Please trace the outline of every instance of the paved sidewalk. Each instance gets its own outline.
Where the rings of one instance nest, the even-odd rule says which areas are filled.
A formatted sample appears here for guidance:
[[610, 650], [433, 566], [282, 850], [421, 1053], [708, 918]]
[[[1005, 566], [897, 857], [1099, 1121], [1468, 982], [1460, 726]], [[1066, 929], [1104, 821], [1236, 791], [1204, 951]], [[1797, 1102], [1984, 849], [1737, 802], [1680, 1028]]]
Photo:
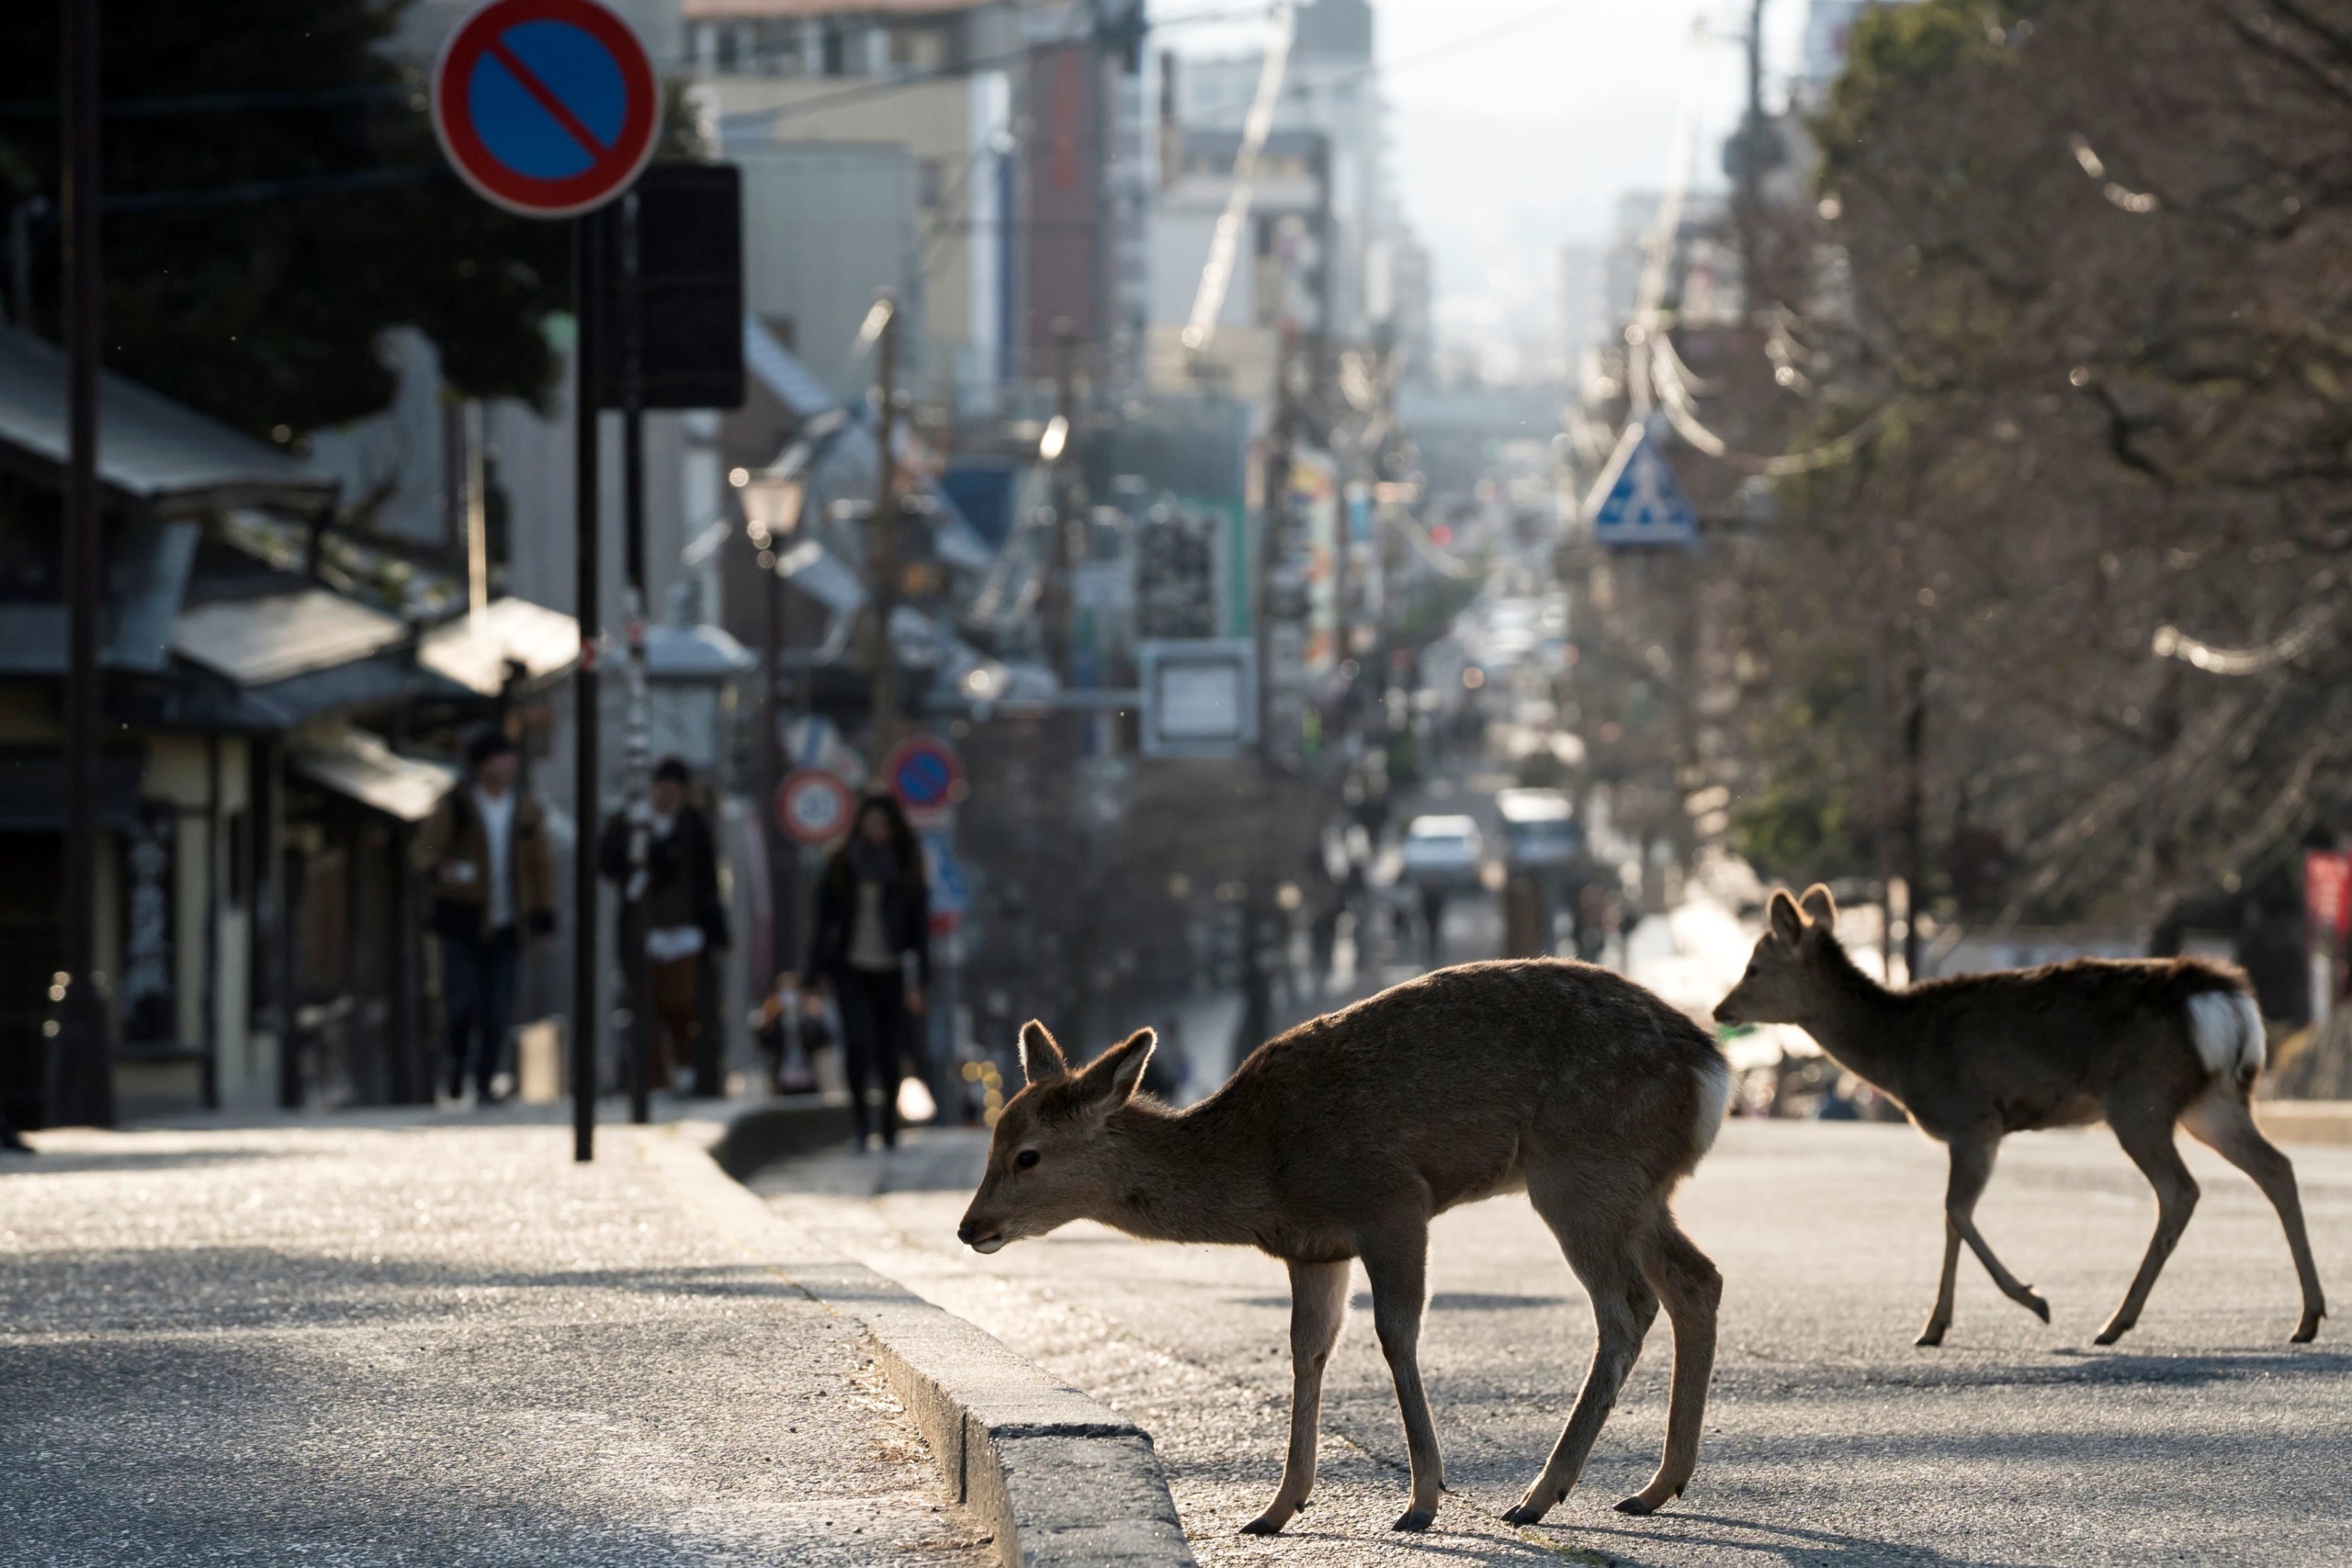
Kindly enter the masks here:
[[0, 1562], [96, 1565], [283, 1562], [348, 1564], [984, 1563], [994, 1559], [874, 1368], [859, 1331], [746, 1258], [649, 1163], [637, 1139], [682, 1135], [605, 1128], [593, 1166], [574, 1166], [561, 1126], [458, 1126], [423, 1119], [246, 1130], [42, 1134], [40, 1156], [0, 1165]]

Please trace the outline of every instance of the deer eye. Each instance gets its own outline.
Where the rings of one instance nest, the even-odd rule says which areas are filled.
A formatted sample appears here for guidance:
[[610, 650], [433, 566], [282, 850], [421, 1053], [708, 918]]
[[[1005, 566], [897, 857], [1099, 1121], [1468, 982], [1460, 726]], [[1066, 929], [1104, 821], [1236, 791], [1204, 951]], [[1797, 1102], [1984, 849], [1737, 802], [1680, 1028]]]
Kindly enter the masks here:
[[1017, 1168], [1023, 1169], [1033, 1168], [1039, 1164], [1041, 1156], [1036, 1149], [1025, 1149], [1019, 1152], [1014, 1162]]

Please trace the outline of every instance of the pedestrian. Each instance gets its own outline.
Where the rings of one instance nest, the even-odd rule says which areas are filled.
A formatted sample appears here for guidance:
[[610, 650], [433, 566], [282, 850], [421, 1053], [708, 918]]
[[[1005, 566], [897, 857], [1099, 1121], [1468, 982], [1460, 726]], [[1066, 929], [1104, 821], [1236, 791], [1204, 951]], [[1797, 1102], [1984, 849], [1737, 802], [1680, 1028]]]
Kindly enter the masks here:
[[898, 1128], [897, 1097], [900, 1075], [910, 1070], [923, 1077], [924, 1052], [911, 1021], [923, 1013], [929, 976], [929, 913], [922, 855], [912, 831], [894, 800], [876, 795], [861, 803], [851, 834], [827, 863], [818, 883], [808, 976], [832, 989], [840, 1008], [843, 1065], [860, 1146], [873, 1129], [867, 1097], [870, 1088], [879, 1099], [879, 1133], [884, 1147], [895, 1146]]
[[672, 755], [657, 763], [652, 778], [642, 867], [633, 864], [632, 823], [626, 813], [608, 821], [600, 848], [601, 870], [641, 904], [646, 971], [645, 988], [653, 1031], [650, 1089], [671, 1089], [692, 1072], [700, 1029], [699, 987], [704, 955], [729, 945], [729, 928], [718, 890], [715, 836], [705, 815], [690, 797], [691, 771], [684, 760]]
[[517, 789], [518, 759], [514, 744], [502, 730], [487, 729], [468, 747], [466, 775], [444, 797], [413, 840], [412, 866], [428, 879], [433, 902], [431, 922], [441, 948], [447, 1092], [453, 1100], [461, 1094], [470, 1066], [478, 1106], [495, 1103], [493, 1080], [500, 1070], [510, 1021], [517, 963], [524, 938], [549, 935], [554, 930], [555, 886], [552, 852], [540, 807]]
[[802, 987], [793, 971], [779, 971], [770, 992], [750, 1021], [763, 1055], [768, 1058], [772, 1085], [778, 1094], [815, 1092], [820, 1087], [817, 1067], [820, 1054], [832, 1043], [824, 1003], [812, 988]]

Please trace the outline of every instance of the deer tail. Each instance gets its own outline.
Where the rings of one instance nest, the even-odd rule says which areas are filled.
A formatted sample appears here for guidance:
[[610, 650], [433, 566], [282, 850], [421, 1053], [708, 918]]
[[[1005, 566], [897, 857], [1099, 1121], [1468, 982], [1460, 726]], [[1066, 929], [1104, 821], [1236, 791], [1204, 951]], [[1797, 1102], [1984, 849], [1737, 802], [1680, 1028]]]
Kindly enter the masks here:
[[1724, 1122], [1732, 1089], [1732, 1077], [1728, 1065], [1720, 1054], [1711, 1049], [1696, 1068], [1697, 1089], [1697, 1118], [1693, 1130], [1694, 1161], [1711, 1149]]
[[2265, 1064], [2266, 1040], [2260, 1013], [2252, 997], [2241, 989], [2200, 991], [2187, 998], [2188, 1025], [2191, 1043], [2207, 1071], [2217, 1078], [2231, 1078], [2243, 1087], [2251, 1088]]

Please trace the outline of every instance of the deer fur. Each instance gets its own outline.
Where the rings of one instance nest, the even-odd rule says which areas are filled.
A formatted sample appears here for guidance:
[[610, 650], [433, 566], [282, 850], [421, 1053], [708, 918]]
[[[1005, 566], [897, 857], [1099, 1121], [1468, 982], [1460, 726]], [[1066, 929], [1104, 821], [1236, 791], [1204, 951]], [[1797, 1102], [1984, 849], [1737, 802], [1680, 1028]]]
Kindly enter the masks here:
[[2154, 1234], [2131, 1288], [2096, 1342], [2111, 1345], [2136, 1324], [2156, 1278], [2188, 1223], [2199, 1191], [2174, 1145], [2177, 1123], [2252, 1178], [2279, 1213], [2303, 1299], [2293, 1342], [2312, 1341], [2325, 1313], [2290, 1162], [2256, 1127], [2249, 1101], [2264, 1061], [2263, 1025], [2242, 973], [2203, 959], [2078, 960], [2030, 969], [1953, 976], [1892, 992], [1857, 969], [1835, 936], [1836, 907], [1827, 888], [1816, 885], [1797, 900], [1777, 891], [1746, 975], [1714, 1011], [1724, 1024], [1781, 1022], [1804, 1027], [1835, 1061], [1900, 1102], [1921, 1131], [1950, 1147], [1945, 1243], [1938, 1297], [1917, 1344], [1939, 1345], [1951, 1323], [1958, 1251], [1964, 1241], [2005, 1293], [2049, 1322], [2048, 1303], [1999, 1263], [1972, 1219], [2003, 1137], [2013, 1131], [2106, 1122], [2154, 1189], [2160, 1208]]
[[1155, 1041], [1146, 1029], [1075, 1071], [1042, 1023], [1027, 1023], [1020, 1038], [1026, 1085], [1004, 1108], [958, 1237], [983, 1253], [1085, 1217], [1144, 1238], [1252, 1246], [1286, 1262], [1293, 1289], [1294, 1400], [1286, 1461], [1275, 1498], [1245, 1531], [1273, 1534], [1306, 1506], [1314, 1485], [1322, 1373], [1345, 1318], [1351, 1260], [1363, 1262], [1408, 1441], [1412, 1497], [1395, 1529], [1425, 1529], [1438, 1507], [1443, 1468], [1417, 1359], [1430, 1219], [1446, 1209], [1503, 1192], [1525, 1190], [1593, 1301], [1599, 1345], [1575, 1408], [1545, 1468], [1507, 1518], [1537, 1521], [1573, 1486], [1662, 1302], [1672, 1324], [1675, 1353], [1665, 1451], [1654, 1479], [1620, 1509], [1648, 1514], [1681, 1492], [1693, 1472], [1713, 1353], [1720, 1275], [1674, 1223], [1668, 1198], [1712, 1144], [1729, 1096], [1729, 1070], [1709, 1035], [1649, 993], [1606, 971], [1578, 963], [1531, 959], [1442, 969], [1297, 1027], [1258, 1048], [1214, 1095], [1181, 1111], [1135, 1094]]

